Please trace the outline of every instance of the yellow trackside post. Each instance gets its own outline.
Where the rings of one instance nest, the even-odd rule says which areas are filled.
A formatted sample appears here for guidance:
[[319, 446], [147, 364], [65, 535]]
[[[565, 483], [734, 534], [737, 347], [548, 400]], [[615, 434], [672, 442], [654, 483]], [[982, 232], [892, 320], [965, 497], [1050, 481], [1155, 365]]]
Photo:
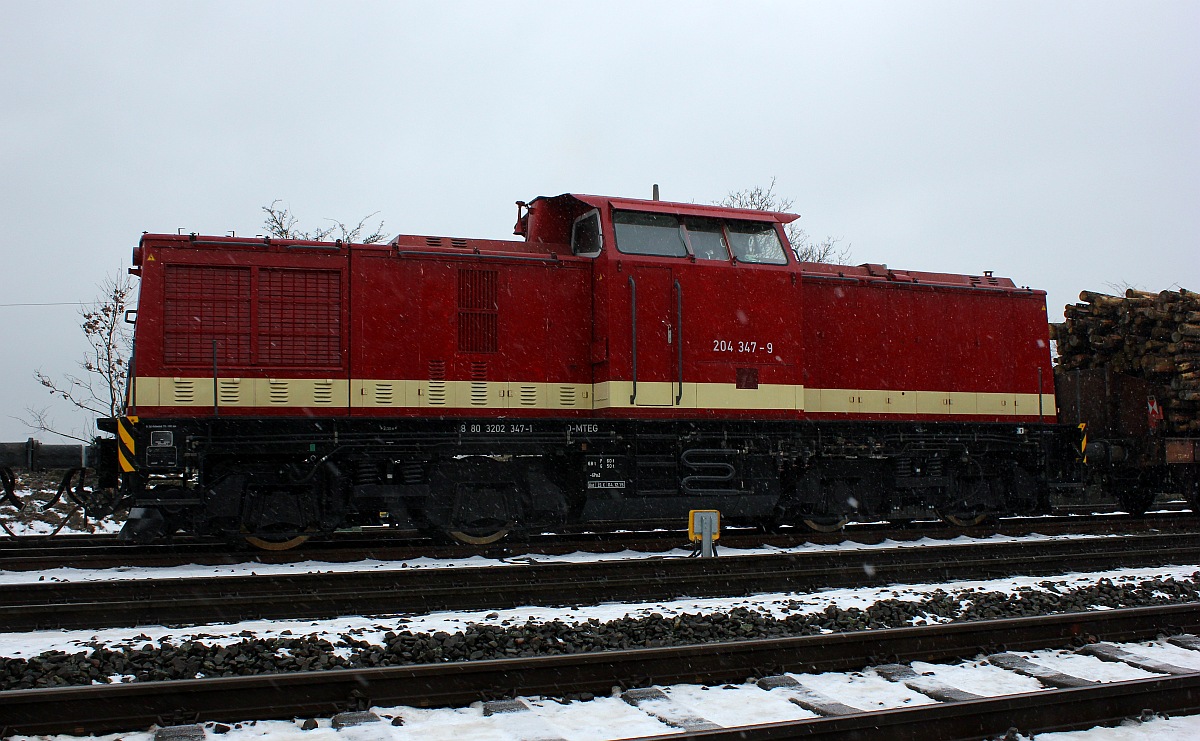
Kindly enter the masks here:
[[720, 512], [716, 510], [690, 510], [689, 515], [689, 522], [688, 531], [689, 541], [695, 543], [699, 542], [699, 554], [703, 557], [710, 557], [715, 556], [714, 542], [720, 538]]

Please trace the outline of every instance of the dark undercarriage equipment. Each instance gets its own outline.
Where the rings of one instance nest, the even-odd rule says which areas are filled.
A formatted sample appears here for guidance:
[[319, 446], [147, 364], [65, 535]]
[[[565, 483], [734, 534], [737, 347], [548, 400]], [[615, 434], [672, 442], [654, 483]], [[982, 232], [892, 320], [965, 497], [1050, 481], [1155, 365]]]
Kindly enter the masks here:
[[765, 526], [805, 523], [816, 529], [841, 526], [845, 521], [945, 517], [966, 525], [1000, 514], [1035, 514], [1049, 511], [1054, 484], [1068, 472], [1054, 466], [1070, 444], [1055, 426], [935, 423], [919, 427], [892, 423], [705, 421], [579, 421], [412, 420], [383, 435], [374, 422], [279, 420], [155, 421], [180, 442], [179, 467], [152, 474], [124, 533], [132, 541], [180, 530], [202, 534], [253, 537], [269, 545], [349, 526], [387, 523], [448, 535], [464, 542], [483, 544], [509, 533], [581, 526], [678, 526], [692, 509], [718, 509], [727, 522]]

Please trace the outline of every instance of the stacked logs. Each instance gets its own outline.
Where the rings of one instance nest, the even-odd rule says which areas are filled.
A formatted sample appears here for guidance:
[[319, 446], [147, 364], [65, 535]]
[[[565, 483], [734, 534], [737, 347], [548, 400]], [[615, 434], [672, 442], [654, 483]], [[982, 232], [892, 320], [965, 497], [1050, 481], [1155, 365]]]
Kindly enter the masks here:
[[1084, 291], [1080, 294], [1081, 303], [1065, 307], [1065, 322], [1051, 325], [1051, 338], [1057, 340], [1058, 367], [1064, 370], [1102, 368], [1143, 378], [1166, 389], [1164, 398], [1159, 399], [1168, 429], [1176, 433], [1200, 432], [1200, 295], [1184, 289], [1154, 293], [1130, 289], [1122, 297]]

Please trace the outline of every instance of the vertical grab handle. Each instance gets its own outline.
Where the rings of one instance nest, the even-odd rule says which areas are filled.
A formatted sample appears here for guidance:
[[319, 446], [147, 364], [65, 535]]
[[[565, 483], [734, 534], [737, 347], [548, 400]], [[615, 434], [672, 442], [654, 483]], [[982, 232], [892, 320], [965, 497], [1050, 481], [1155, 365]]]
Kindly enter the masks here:
[[212, 357], [213, 379], [213, 413], [214, 417], [219, 417], [219, 402], [218, 359], [217, 350], [218, 352], [218, 340], [212, 340]]
[[637, 295], [636, 284], [634, 279], [631, 275], [627, 277], [631, 292], [631, 322], [632, 344], [632, 392], [630, 398], [630, 405], [635, 403], [637, 391]]
[[678, 387], [675, 402], [677, 406], [680, 404], [682, 396], [684, 367], [683, 362], [683, 335], [682, 331], [683, 319], [683, 306], [682, 289], [678, 280], [674, 280], [674, 285], [677, 301], [677, 326], [676, 331], [677, 351], [678, 373]]

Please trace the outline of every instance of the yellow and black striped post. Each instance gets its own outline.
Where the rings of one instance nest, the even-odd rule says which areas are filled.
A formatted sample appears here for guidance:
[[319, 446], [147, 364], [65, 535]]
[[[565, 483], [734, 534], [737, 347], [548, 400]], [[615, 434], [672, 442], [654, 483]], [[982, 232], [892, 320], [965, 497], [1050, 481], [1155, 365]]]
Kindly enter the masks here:
[[136, 470], [136, 450], [134, 425], [138, 422], [137, 416], [118, 417], [117, 452], [120, 473], [131, 473]]

